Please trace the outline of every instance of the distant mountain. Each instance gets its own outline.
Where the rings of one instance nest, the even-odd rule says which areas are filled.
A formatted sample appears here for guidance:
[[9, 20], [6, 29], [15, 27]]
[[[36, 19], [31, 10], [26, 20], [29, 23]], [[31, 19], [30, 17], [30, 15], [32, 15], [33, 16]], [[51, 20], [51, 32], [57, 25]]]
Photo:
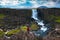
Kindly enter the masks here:
[[41, 8], [47, 8], [49, 7], [43, 6], [38, 7]]

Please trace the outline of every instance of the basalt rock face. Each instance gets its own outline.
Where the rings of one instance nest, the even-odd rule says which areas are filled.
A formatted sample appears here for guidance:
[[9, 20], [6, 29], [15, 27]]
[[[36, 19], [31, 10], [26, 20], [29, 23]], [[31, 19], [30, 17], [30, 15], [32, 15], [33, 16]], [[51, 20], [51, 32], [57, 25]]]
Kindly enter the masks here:
[[39, 17], [40, 17], [46, 21], [50, 21], [49, 22], [54, 20], [54, 17], [52, 16], [60, 16], [60, 9], [56, 8], [44, 8], [46, 9], [42, 8], [39, 8], [37, 9], [38, 13]]
[[29, 23], [31, 20], [32, 11], [29, 9], [12, 9], [4, 8], [0, 8], [0, 14], [2, 14], [7, 15], [2, 19], [0, 19], [0, 20], [4, 20], [3, 21], [4, 26], [6, 26], [6, 29], [9, 25], [9, 30], [13, 25], [14, 27], [12, 28], [15, 28], [15, 26], [19, 25], [17, 26], [27, 23]]

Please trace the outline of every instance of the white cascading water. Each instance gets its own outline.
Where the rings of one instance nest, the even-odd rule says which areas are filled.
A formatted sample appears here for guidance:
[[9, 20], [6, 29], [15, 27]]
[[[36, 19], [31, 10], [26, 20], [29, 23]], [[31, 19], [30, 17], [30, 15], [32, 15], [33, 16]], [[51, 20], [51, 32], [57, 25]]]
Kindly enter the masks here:
[[32, 17], [35, 21], [35, 22], [39, 23], [37, 24], [43, 26], [39, 29], [42, 30], [44, 33], [47, 29], [48, 28], [44, 26], [43, 20], [40, 21], [37, 16], [38, 16], [37, 9], [32, 9]]

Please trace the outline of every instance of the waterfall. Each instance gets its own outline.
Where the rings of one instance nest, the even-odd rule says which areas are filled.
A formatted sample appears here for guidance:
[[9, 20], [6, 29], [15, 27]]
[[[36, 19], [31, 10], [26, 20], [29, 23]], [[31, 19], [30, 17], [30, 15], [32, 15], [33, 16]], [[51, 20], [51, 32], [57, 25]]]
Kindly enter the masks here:
[[32, 9], [32, 17], [34, 20], [38, 20], [37, 15], [37, 10], [36, 9]]
[[47, 27], [44, 26], [45, 24], [44, 25], [43, 20], [38, 19], [38, 16], [37, 9], [32, 9], [32, 17], [35, 21], [37, 24], [43, 26], [39, 29], [44, 32], [47, 30]]

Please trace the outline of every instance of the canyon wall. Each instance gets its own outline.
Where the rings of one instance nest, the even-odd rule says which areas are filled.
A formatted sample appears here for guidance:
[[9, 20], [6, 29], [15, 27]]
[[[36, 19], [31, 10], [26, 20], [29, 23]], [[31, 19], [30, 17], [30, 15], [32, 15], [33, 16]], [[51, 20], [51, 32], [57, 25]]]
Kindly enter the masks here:
[[49, 21], [49, 22], [54, 20], [55, 18], [53, 17], [57, 16], [56, 17], [60, 16], [60, 9], [56, 8], [49, 8], [41, 9], [43, 8], [38, 8], [37, 10], [39, 14], [42, 14], [44, 16], [41, 16], [44, 20]]
[[[6, 16], [4, 18], [0, 18], [0, 20], [4, 20], [2, 21], [0, 21], [1, 26], [4, 26], [5, 27], [6, 25], [6, 29], [9, 25], [9, 30], [13, 25], [14, 27], [12, 28], [15, 28], [15, 26], [24, 25], [22, 24], [30, 23], [31, 20], [32, 10], [28, 9], [14, 9], [4, 8], [0, 8], [0, 12], [1, 16], [3, 14]], [[4, 25], [2, 25], [2, 24], [3, 24]]]

